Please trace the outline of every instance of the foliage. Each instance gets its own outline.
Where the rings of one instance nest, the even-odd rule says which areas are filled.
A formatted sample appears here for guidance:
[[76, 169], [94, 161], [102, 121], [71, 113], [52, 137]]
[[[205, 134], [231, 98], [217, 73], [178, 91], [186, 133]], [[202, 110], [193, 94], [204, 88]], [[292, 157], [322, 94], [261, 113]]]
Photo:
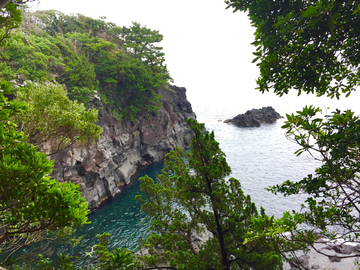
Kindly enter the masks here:
[[[146, 198], [136, 197], [142, 204], [142, 210], [151, 217], [150, 234], [149, 238], [142, 241], [141, 247], [147, 249], [149, 254], [140, 258], [145, 264], [144, 269], [148, 266], [156, 268], [161, 264], [168, 265], [170, 269], [277, 269], [283, 265], [280, 254], [255, 243], [248, 244], [244, 243], [254, 218], [258, 217], [257, 209], [248, 195], [244, 195], [239, 181], [233, 178], [225, 179], [231, 171], [226, 162], [224, 153], [220, 150], [219, 144], [214, 140], [214, 132], [203, 134], [204, 124], [198, 124], [195, 120], [187, 119], [188, 123], [195, 134], [191, 143], [191, 148], [185, 156], [181, 149], [177, 148], [166, 156], [164, 168], [156, 183], [147, 176], [140, 178], [141, 188]], [[203, 236], [203, 244], [196, 241]]]
[[157, 93], [159, 89], [166, 85], [172, 80], [166, 67], [162, 48], [154, 45], [162, 40], [162, 35], [155, 31], [136, 23], [129, 28], [116, 26], [115, 24], [89, 18], [82, 15], [66, 15], [53, 9], [49, 11], [38, 11], [34, 13], [24, 12], [24, 21], [19, 32], [9, 38], [8, 42], [10, 46], [5, 48], [0, 48], [0, 78], [8, 80], [14, 80], [19, 83], [29, 80], [34, 82], [53, 81], [66, 86], [72, 98], [88, 104], [90, 96], [86, 92], [90, 90], [96, 90], [109, 100], [113, 100], [111, 111], [115, 111], [115, 115], [121, 115], [123, 119], [130, 119], [135, 120], [139, 113], [156, 113], [160, 106], [160, 97]]
[[60, 51], [54, 43], [53, 45], [54, 40], [43, 37], [31, 36], [27, 37], [20, 32], [17, 32], [16, 35], [11, 36], [7, 41], [9, 46], [5, 47], [0, 47], [1, 59], [4, 64], [3, 65], [11, 69], [15, 75], [11, 78], [3, 78], [6, 79], [14, 79], [19, 83], [27, 80], [38, 81], [38, 82], [52, 80], [55, 73], [61, 76], [65, 70], [61, 61], [61, 55]]
[[297, 143], [300, 147], [296, 154], [308, 153], [317, 160], [321, 161], [322, 165], [316, 171], [314, 175], [310, 174], [302, 180], [295, 183], [288, 181], [270, 188], [273, 193], [281, 192], [286, 196], [294, 194], [305, 193], [309, 195], [301, 213], [301, 219], [310, 226], [301, 231], [301, 235], [316, 233], [333, 240], [340, 239], [352, 242], [358, 242], [360, 237], [359, 231], [360, 227], [359, 223], [360, 205], [359, 197], [360, 183], [359, 179], [360, 163], [359, 153], [360, 139], [360, 119], [350, 111], [341, 112], [337, 110], [329, 115], [318, 115], [323, 111], [310, 105], [295, 114], [288, 115], [284, 127], [287, 131], [287, 135]]
[[158, 89], [167, 84], [167, 79], [162, 76], [161, 74], [156, 72], [154, 67], [147, 66], [142, 61], [135, 59], [127, 59], [129, 60], [119, 62], [119, 68], [124, 76], [119, 80], [117, 85], [119, 90], [128, 102], [127, 101], [128, 106], [123, 105], [122, 114], [123, 118], [133, 118], [139, 111], [156, 112], [161, 106], [161, 102], [160, 104], [161, 96], [157, 92]]
[[18, 8], [16, 4], [10, 2], [6, 4], [4, 8], [0, 8], [0, 46], [4, 46], [6, 41], [6, 39], [10, 34], [13, 29], [19, 28], [21, 21], [22, 17], [21, 16], [21, 12]]
[[360, 61], [359, 47], [360, 31], [358, 24], [360, 17], [359, 1], [300, 0], [296, 1], [238, 0], [227, 0], [228, 7], [234, 8], [234, 11], [248, 11], [252, 24], [256, 28], [254, 45], [256, 49], [254, 62], [259, 60], [260, 76], [257, 82], [261, 92], [272, 90], [279, 95], [287, 94], [290, 89], [295, 89], [300, 93], [315, 93], [319, 96], [324, 95], [339, 98], [341, 93], [348, 95], [360, 84], [360, 72], [358, 68]]
[[48, 142], [52, 145], [45, 150], [52, 154], [65, 148], [71, 145], [85, 145], [94, 143], [100, 135], [102, 128], [96, 124], [98, 111], [94, 109], [88, 111], [83, 105], [69, 99], [65, 90], [58, 84], [28, 84], [22, 88], [17, 88], [16, 93], [16, 100], [20, 102], [24, 102], [28, 104], [28, 110], [20, 113], [15, 116], [15, 122], [20, 125], [20, 130], [29, 136], [26, 139], [26, 141], [36, 146], [43, 146], [44, 143]]
[[[99, 241], [99, 244], [95, 245], [93, 249], [98, 258], [98, 264], [96, 265], [96, 269], [108, 270], [115, 269], [128, 270], [135, 269], [134, 256], [134, 252], [129, 250], [125, 249], [123, 251], [119, 248], [117, 248], [111, 252], [106, 248], [110, 238], [111, 234], [105, 233], [96, 236]], [[88, 254], [91, 255], [93, 254]]]
[[[61, 253], [52, 261], [42, 255], [39, 255], [39, 258], [34, 269], [45, 270], [54, 270], [58, 269], [67, 270], [84, 269], [78, 265], [77, 266], [78, 259], [86, 259], [87, 264], [85, 269], [100, 270], [110, 270], [114, 269], [121, 270], [129, 270], [136, 269], [137, 265], [135, 259], [134, 252], [126, 249], [122, 250], [119, 248], [114, 249], [113, 251], [109, 251], [107, 247], [111, 234], [105, 233], [97, 236], [99, 243], [92, 247], [91, 251], [86, 253], [82, 258], [74, 256], [67, 256]], [[24, 265], [22, 269], [30, 269], [28, 265]]]
[[60, 183], [47, 175], [52, 171], [53, 161], [48, 161], [47, 156], [26, 142], [26, 138], [23, 133], [18, 131], [11, 118], [27, 108], [24, 104], [15, 100], [9, 102], [4, 95], [11, 93], [9, 83], [3, 81], [0, 85], [1, 89], [0, 98], [0, 175], [1, 182], [0, 189], [0, 251], [6, 253], [8, 258], [21, 247], [39, 241], [54, 230], [59, 234], [66, 233], [67, 227], [79, 226], [86, 224], [88, 211], [87, 202], [82, 198], [78, 186], [72, 183]]
[[[256, 29], [254, 45], [257, 47], [254, 62], [259, 61], [261, 75], [258, 80], [259, 90], [263, 92], [272, 88], [277, 95], [287, 94], [291, 88], [298, 90], [298, 94], [304, 93], [315, 93], [319, 96], [326, 94], [331, 97], [339, 98], [342, 93], [349, 95], [360, 85], [359, 30], [358, 26], [360, 6], [360, 1], [271, 1], [229, 0], [225, 3], [236, 10], [248, 11], [250, 18]], [[321, 166], [312, 174], [297, 182], [285, 181], [283, 184], [268, 188], [275, 193], [281, 193], [285, 196], [306, 193], [308, 197], [300, 212], [287, 213], [275, 223], [288, 227], [295, 237], [291, 239], [312, 245], [317, 242], [325, 242], [330, 239], [339, 242], [359, 242], [359, 157], [359, 118], [349, 110], [343, 112], [336, 110], [329, 114], [321, 115], [323, 111], [310, 105], [293, 114], [289, 114], [283, 127], [287, 132], [287, 136], [301, 147], [294, 154], [308, 153], [315, 159], [321, 162]]]
[[94, 91], [92, 91], [86, 87], [80, 88], [82, 87], [74, 87], [68, 94], [70, 100], [75, 100], [79, 103], [85, 104], [83, 105], [86, 107], [88, 107], [90, 103], [91, 97], [91, 95], [94, 95]]
[[73, 56], [75, 57], [71, 60], [73, 61], [68, 62], [66, 69], [68, 77], [69, 77], [68, 81], [64, 81], [69, 89], [73, 89], [75, 87], [82, 87], [82, 88], [86, 87], [91, 89], [95, 89], [97, 84], [95, 79], [96, 75], [94, 69], [94, 65], [88, 62], [86, 57], [85, 56], [77, 57]]
[[165, 54], [160, 51], [164, 48], [153, 45], [162, 41], [164, 37], [156, 30], [152, 30], [145, 27], [134, 21], [133, 24], [130, 28], [123, 27], [123, 32], [125, 36], [125, 48], [133, 53], [137, 59], [144, 60], [145, 63], [152, 66], [156, 65], [158, 66], [162, 66], [165, 60], [163, 55]]

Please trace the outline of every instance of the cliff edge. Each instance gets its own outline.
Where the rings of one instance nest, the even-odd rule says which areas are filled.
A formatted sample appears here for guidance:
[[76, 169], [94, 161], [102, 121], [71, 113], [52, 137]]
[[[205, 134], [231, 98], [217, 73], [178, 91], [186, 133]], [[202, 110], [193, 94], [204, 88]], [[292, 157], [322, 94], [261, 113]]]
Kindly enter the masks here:
[[51, 176], [60, 181], [70, 181], [79, 185], [82, 193], [88, 202], [91, 209], [96, 208], [103, 201], [117, 193], [119, 187], [128, 184], [132, 176], [140, 165], [145, 165], [161, 161], [165, 155], [177, 146], [183, 149], [190, 144], [192, 133], [186, 123], [186, 118], [197, 118], [186, 96], [186, 88], [172, 86], [168, 89], [164, 88], [159, 92], [163, 99], [163, 105], [156, 115], [139, 116], [136, 122], [126, 121], [120, 121], [114, 118], [103, 105], [100, 98], [95, 95], [92, 102], [99, 110], [98, 123], [103, 129], [100, 139], [96, 144], [89, 147], [73, 148], [50, 156], [54, 161], [54, 171]]

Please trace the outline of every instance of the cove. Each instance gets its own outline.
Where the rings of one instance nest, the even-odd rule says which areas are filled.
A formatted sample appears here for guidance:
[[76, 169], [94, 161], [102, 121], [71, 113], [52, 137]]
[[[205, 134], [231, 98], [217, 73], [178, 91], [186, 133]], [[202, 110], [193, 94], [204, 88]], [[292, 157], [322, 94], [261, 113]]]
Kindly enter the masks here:
[[[147, 175], [155, 180], [157, 176], [163, 168], [163, 162], [159, 162], [148, 166], [140, 167], [137, 173], [133, 176], [130, 184], [121, 188], [120, 192], [112, 198], [102, 203], [98, 209], [94, 210], [89, 214], [88, 219], [91, 223], [82, 227], [76, 231], [76, 236], [82, 237], [80, 243], [72, 248], [71, 245], [52, 245], [51, 258], [56, 254], [62, 253], [84, 258], [85, 252], [90, 252], [92, 246], [96, 245], [98, 242], [96, 238], [96, 234], [108, 233], [112, 234], [108, 247], [111, 250], [118, 247], [122, 248], [127, 248], [136, 251], [138, 246], [138, 239], [145, 238], [148, 227], [148, 223], [145, 218], [146, 215], [140, 211], [140, 204], [135, 198], [136, 195], [142, 194], [140, 190], [140, 183], [138, 179], [143, 176]], [[78, 264], [83, 264], [79, 260]]]

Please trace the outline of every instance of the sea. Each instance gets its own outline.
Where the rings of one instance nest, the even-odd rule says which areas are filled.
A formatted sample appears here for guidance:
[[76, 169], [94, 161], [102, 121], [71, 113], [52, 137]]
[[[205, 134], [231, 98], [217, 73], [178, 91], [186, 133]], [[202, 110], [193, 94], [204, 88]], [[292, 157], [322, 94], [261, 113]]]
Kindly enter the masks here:
[[[192, 92], [188, 89], [188, 98], [197, 116], [198, 122], [204, 123], [207, 129], [214, 132], [215, 137], [226, 156], [227, 161], [232, 170], [230, 177], [234, 177], [239, 180], [245, 193], [250, 195], [257, 208], [264, 207], [267, 214], [281, 217], [284, 211], [300, 210], [302, 204], [306, 198], [306, 194], [286, 197], [280, 194], [275, 195], [265, 189], [270, 186], [282, 183], [287, 180], [298, 181], [315, 171], [322, 164], [306, 153], [299, 156], [293, 154], [299, 147], [287, 137], [282, 126], [286, 118], [286, 114], [294, 113], [306, 105], [318, 106], [323, 109], [324, 114], [332, 112], [335, 108], [356, 110], [358, 98], [354, 97], [338, 101], [325, 98], [319, 98], [312, 96], [297, 96], [277, 97], [269, 93], [262, 95], [258, 93], [250, 92], [244, 94], [234, 90], [234, 95], [227, 93], [206, 93]], [[56, 245], [56, 253], [61, 252], [81, 256], [97, 243], [96, 235], [105, 232], [112, 234], [108, 247], [112, 249], [117, 247], [137, 250], [139, 239], [146, 237], [148, 226], [146, 217], [140, 210], [140, 204], [134, 197], [141, 193], [138, 178], [147, 175], [155, 179], [163, 167], [163, 163], [161, 162], [140, 169], [134, 176], [130, 185], [123, 187], [115, 197], [107, 201], [89, 215], [91, 223], [77, 230], [77, 235], [82, 237], [80, 243], [73, 248], [68, 245]], [[284, 117], [273, 124], [263, 124], [259, 127], [239, 127], [225, 123], [223, 121], [254, 108], [261, 108], [267, 106], [271, 106]]]

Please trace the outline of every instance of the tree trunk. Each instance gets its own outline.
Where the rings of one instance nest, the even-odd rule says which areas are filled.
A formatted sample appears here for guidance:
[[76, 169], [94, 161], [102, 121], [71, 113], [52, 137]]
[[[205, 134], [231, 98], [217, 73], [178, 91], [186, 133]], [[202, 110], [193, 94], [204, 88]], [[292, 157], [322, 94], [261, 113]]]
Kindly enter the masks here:
[[[209, 177], [206, 172], [205, 177], [209, 192], [209, 194], [212, 204], [212, 208], [215, 220], [217, 233], [218, 233], [218, 238], [220, 250], [222, 261], [222, 265], [225, 266], [225, 270], [229, 270], [229, 262], [228, 258], [225, 244], [224, 239], [224, 233], [222, 228], [218, 211], [218, 209], [216, 209], [216, 203], [215, 199], [212, 195], [212, 183], [209, 178]], [[202, 150], [198, 142], [200, 140], [196, 139], [197, 143], [198, 152], [200, 156], [203, 167], [204, 166], [208, 165], [207, 164], [202, 154]], [[196, 131], [194, 136], [197, 136]]]

